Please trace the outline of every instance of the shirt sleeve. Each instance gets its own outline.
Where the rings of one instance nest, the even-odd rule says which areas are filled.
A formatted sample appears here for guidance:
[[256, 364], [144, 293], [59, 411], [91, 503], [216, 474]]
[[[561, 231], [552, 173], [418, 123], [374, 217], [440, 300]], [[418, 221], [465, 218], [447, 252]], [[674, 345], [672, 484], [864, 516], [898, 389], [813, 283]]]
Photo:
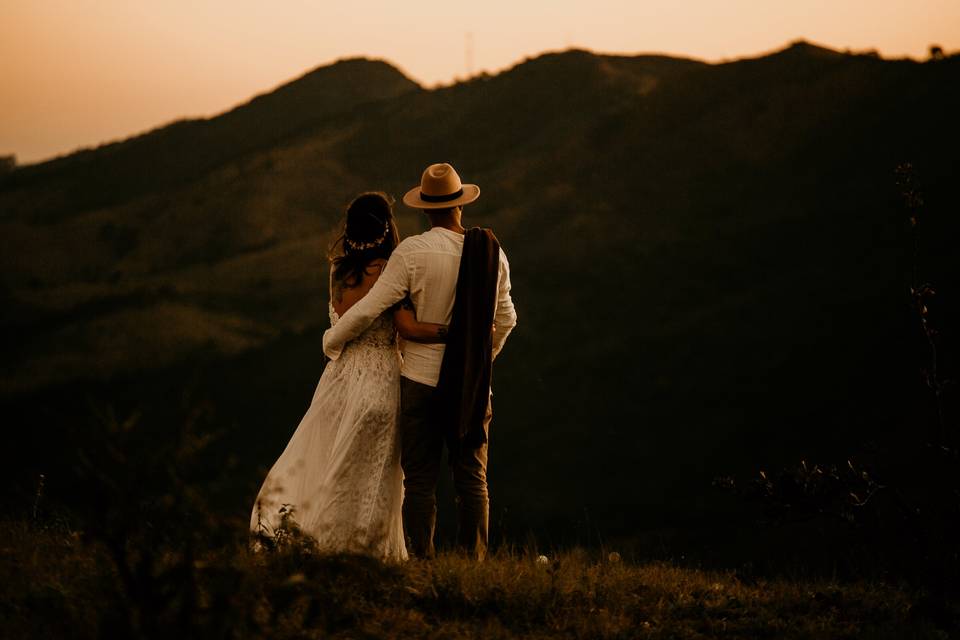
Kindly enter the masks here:
[[408, 294], [409, 280], [405, 256], [395, 249], [382, 273], [368, 293], [348, 309], [335, 325], [325, 332], [323, 338], [324, 353], [333, 360], [338, 359], [346, 343], [358, 336], [371, 325], [374, 320], [390, 307], [400, 301]]
[[496, 358], [503, 346], [509, 334], [517, 323], [517, 316], [511, 296], [511, 288], [509, 264], [506, 256], [501, 248], [500, 255], [497, 301], [494, 319], [495, 331], [493, 337], [493, 357]]

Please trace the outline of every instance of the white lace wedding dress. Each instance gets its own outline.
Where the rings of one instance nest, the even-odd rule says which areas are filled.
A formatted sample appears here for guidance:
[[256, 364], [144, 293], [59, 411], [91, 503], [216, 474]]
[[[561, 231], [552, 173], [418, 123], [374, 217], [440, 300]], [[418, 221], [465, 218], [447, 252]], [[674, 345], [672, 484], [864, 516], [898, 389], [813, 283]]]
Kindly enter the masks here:
[[[385, 313], [354, 341], [350, 342], [337, 360], [328, 362], [319, 381], [310, 406], [285, 449], [266, 477], [253, 508], [250, 527], [253, 532], [272, 537], [281, 523], [282, 509], [292, 510], [291, 516], [303, 532], [315, 538], [321, 551], [359, 553], [387, 560], [407, 559], [402, 529], [401, 510], [403, 492], [397, 427], [400, 358], [391, 314]], [[332, 326], [339, 319], [331, 304], [329, 311]]]

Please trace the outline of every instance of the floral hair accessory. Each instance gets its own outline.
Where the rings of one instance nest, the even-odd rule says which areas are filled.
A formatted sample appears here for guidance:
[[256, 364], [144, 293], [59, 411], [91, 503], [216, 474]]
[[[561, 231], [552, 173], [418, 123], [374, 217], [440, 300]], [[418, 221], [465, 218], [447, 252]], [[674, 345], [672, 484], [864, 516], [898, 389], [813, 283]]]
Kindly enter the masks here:
[[373, 248], [381, 245], [386, 239], [390, 231], [390, 225], [389, 220], [385, 220], [384, 227], [382, 234], [377, 238], [371, 241], [362, 243], [351, 240], [348, 236], [344, 235], [344, 242], [350, 249], [357, 250], [363, 250]]

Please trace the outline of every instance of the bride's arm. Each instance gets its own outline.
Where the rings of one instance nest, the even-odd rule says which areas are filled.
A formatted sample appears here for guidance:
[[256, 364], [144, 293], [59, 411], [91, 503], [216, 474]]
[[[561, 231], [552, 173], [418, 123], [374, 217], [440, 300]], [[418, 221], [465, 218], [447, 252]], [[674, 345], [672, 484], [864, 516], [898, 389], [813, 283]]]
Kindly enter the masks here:
[[400, 336], [406, 340], [423, 343], [446, 343], [448, 329], [446, 325], [416, 321], [414, 310], [408, 300], [403, 300], [394, 311], [394, 324]]

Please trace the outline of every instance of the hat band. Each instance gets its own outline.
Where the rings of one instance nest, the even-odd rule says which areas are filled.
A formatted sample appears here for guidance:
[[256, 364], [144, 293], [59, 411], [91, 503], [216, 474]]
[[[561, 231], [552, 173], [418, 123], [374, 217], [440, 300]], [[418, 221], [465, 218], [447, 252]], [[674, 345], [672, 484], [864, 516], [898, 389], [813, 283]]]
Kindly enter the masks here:
[[425, 194], [421, 191], [420, 196], [423, 201], [437, 203], [455, 200], [463, 195], [463, 190], [461, 187], [457, 192], [450, 194], [437, 196]]

